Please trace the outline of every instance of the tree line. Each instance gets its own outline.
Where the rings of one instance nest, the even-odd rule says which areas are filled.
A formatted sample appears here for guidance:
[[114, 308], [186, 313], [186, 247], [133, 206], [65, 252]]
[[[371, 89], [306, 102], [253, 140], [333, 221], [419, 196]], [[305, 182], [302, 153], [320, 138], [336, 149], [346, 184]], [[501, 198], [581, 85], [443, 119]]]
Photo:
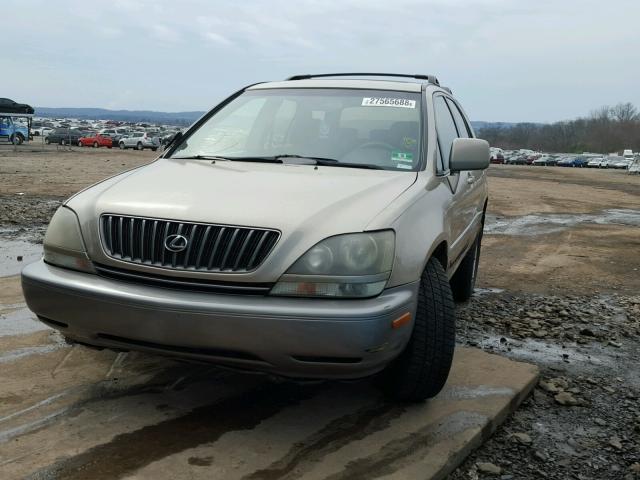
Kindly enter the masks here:
[[506, 149], [516, 149], [525, 148], [538, 151], [575, 153], [590, 152], [605, 153], [620, 152], [624, 149], [632, 149], [640, 152], [640, 115], [637, 108], [632, 103], [621, 103], [612, 107], [604, 106], [591, 112], [588, 117], [548, 124], [520, 123], [510, 126], [499, 127], [487, 126], [478, 131], [477, 136], [485, 139], [493, 146], [500, 147]]

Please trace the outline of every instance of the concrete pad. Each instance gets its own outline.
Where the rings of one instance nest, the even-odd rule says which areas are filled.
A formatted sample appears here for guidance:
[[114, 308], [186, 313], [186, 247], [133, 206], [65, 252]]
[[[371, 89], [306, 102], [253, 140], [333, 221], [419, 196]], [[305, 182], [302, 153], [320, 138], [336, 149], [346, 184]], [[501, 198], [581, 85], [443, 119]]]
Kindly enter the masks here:
[[[448, 385], [438, 397], [422, 405], [399, 405], [386, 402], [370, 382], [294, 384], [289, 382], [275, 383], [262, 376], [240, 374], [205, 365], [186, 364], [152, 355], [99, 351], [63, 344], [55, 332], [45, 331], [0, 337], [0, 478], [89, 479], [298, 479], [443, 478], [472, 450], [479, 446], [532, 389], [538, 377], [538, 368], [473, 349], [458, 348]], [[7, 355], [17, 349], [27, 349], [24, 355]]]

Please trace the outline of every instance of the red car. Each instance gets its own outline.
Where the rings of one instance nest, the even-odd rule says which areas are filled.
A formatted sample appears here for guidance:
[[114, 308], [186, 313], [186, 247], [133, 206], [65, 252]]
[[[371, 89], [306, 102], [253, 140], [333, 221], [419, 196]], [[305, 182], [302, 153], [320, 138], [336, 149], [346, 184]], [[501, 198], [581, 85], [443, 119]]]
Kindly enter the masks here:
[[497, 154], [492, 154], [490, 158], [490, 163], [495, 164], [503, 164], [505, 163], [505, 159], [503, 154], [501, 153], [495, 153]]
[[93, 146], [95, 149], [101, 146], [105, 146], [108, 148], [112, 148], [112, 141], [111, 137], [105, 135], [101, 135], [96, 133], [91, 136], [88, 136], [79, 138], [78, 143], [79, 146]]

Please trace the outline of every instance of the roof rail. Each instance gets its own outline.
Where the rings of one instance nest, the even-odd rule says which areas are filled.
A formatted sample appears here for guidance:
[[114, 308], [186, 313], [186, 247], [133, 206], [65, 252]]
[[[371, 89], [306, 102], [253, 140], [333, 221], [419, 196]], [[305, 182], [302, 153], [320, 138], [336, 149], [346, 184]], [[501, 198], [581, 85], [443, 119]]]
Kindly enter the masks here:
[[440, 85], [438, 80], [434, 75], [414, 74], [405, 74], [383, 73], [326, 73], [324, 74], [309, 74], [295, 75], [288, 78], [285, 80], [300, 80], [323, 77], [359, 76], [395, 77], [412, 78], [423, 80], [427, 80], [430, 84]]

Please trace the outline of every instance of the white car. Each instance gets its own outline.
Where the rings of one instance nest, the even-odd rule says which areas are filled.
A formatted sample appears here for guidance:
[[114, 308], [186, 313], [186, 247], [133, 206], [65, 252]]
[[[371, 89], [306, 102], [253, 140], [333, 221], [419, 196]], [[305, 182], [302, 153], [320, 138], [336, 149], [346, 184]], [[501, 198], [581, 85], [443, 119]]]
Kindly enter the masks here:
[[532, 162], [532, 165], [539, 166], [555, 165], [556, 161], [555, 161], [554, 157], [553, 157], [549, 155], [542, 155], [542, 156]]
[[628, 169], [631, 164], [632, 164], [633, 160], [627, 159], [624, 159], [620, 160], [614, 161], [611, 167], [617, 169]]
[[614, 156], [609, 156], [603, 158], [600, 164], [600, 168], [613, 168], [613, 163], [622, 159], [622, 157]]
[[587, 163], [587, 167], [592, 168], [600, 168], [604, 160], [605, 159], [601, 157], [597, 157], [592, 159]]
[[138, 150], [149, 149], [155, 151], [160, 147], [160, 143], [157, 137], [153, 137], [149, 134], [145, 132], [132, 132], [129, 136], [121, 138], [118, 143], [120, 149], [134, 148]]
[[49, 127], [37, 127], [39, 128], [34, 128], [31, 130], [33, 136], [40, 136], [44, 137], [48, 135], [53, 129]]

